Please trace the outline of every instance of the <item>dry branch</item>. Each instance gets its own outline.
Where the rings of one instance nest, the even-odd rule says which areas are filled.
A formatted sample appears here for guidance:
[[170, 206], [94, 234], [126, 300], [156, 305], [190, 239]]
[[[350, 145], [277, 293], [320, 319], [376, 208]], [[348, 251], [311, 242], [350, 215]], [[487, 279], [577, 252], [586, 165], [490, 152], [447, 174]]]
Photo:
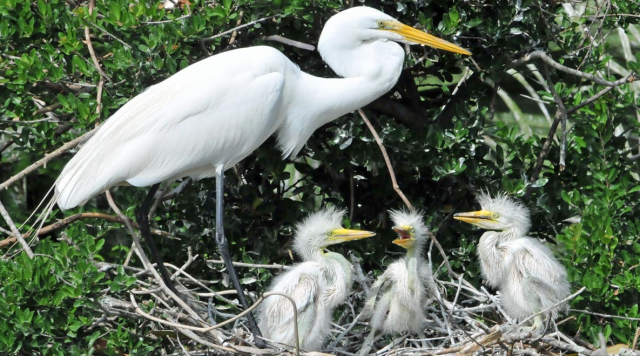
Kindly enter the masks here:
[[9, 179], [1, 184], [0, 185], [0, 191], [5, 189], [12, 184], [21, 179], [30, 173], [48, 162], [54, 158], [60, 155], [74, 147], [84, 140], [89, 138], [96, 132], [97, 128], [96, 128], [88, 132], [65, 144], [59, 148], [52, 152], [47, 154], [41, 159], [37, 161]]
[[384, 146], [374, 127], [372, 125], [365, 114], [362, 109], [358, 109], [358, 112], [367, 125], [374, 137], [382, 153], [390, 175], [394, 189], [403, 201], [410, 211], [415, 212], [414, 208], [402, 191], [397, 183], [395, 175], [391, 162]]
[[[84, 219], [102, 219], [111, 222], [124, 223], [120, 217], [101, 213], [79, 213], [60, 220], [50, 225], [42, 227], [38, 232], [37, 236], [42, 236], [64, 227], [76, 221]], [[5, 239], [0, 241], [0, 248], [4, 247], [17, 241], [15, 234]], [[176, 238], [167, 232], [152, 228], [151, 233], [159, 236], [171, 238]], [[139, 230], [139, 226], [136, 222], [129, 219], [132, 227]], [[29, 236], [28, 233], [25, 237]]]

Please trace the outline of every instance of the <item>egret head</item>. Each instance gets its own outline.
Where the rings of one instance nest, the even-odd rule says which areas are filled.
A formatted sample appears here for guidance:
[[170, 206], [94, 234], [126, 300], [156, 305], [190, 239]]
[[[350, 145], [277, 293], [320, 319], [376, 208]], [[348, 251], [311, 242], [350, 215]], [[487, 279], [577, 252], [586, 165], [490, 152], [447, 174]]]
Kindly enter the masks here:
[[420, 212], [408, 212], [404, 210], [391, 210], [390, 212], [391, 218], [394, 224], [393, 229], [398, 234], [398, 238], [392, 242], [408, 250], [414, 248], [420, 250], [426, 239], [429, 232], [428, 228], [424, 225], [423, 218], [423, 214]]
[[[340, 12], [329, 19], [326, 23], [319, 40], [318, 49], [324, 60], [340, 75], [344, 77], [358, 75], [358, 67], [363, 65], [360, 60], [365, 56], [372, 60], [378, 60], [389, 61], [391, 55], [396, 60], [399, 55], [401, 64], [405, 56], [403, 49], [397, 45], [373, 52], [368, 45], [391, 41], [413, 44], [420, 44], [447, 51], [467, 55], [472, 55], [468, 51], [451, 43], [404, 24], [378, 10], [363, 6], [357, 6]], [[345, 61], [349, 63], [340, 63]]]
[[488, 192], [482, 192], [478, 197], [478, 202], [480, 203], [482, 210], [478, 211], [462, 213], [458, 213], [454, 215], [455, 219], [470, 223], [487, 230], [506, 231], [515, 231], [521, 236], [527, 234], [531, 226], [530, 215], [528, 208], [520, 202], [507, 196], [505, 193], [500, 193], [492, 197]]
[[375, 235], [375, 233], [367, 231], [346, 229], [341, 226], [341, 224], [345, 211], [331, 207], [313, 213], [302, 222], [297, 225], [294, 238], [294, 250], [303, 257], [309, 256], [309, 253], [315, 253], [320, 252], [325, 248], [332, 245], [354, 240], [364, 239]]

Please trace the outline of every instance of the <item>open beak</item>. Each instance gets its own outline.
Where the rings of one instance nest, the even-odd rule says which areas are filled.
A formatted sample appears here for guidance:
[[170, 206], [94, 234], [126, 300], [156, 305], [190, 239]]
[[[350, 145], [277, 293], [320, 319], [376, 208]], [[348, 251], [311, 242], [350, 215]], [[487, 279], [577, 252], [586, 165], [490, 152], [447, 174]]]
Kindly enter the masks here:
[[476, 225], [483, 222], [497, 222], [493, 217], [494, 213], [490, 211], [481, 210], [481, 211], [468, 212], [462, 213], [457, 213], [453, 215], [454, 219], [455, 219]]
[[387, 21], [389, 22], [385, 22], [385, 26], [382, 30], [390, 31], [399, 34], [404, 37], [405, 40], [413, 43], [426, 45], [434, 48], [456, 53], [467, 55], [471, 55], [470, 52], [456, 45], [444, 40], [426, 33], [422, 31], [403, 24], [399, 22]]
[[336, 229], [332, 230], [332, 233], [328, 240], [336, 243], [340, 243], [348, 241], [364, 239], [370, 237], [375, 236], [375, 233], [373, 232], [361, 230], [356, 230], [340, 228], [341, 229]]
[[393, 243], [402, 247], [408, 249], [412, 247], [415, 241], [415, 239], [410, 232], [410, 227], [404, 226], [395, 226], [391, 228], [398, 234], [398, 238], [392, 241]]

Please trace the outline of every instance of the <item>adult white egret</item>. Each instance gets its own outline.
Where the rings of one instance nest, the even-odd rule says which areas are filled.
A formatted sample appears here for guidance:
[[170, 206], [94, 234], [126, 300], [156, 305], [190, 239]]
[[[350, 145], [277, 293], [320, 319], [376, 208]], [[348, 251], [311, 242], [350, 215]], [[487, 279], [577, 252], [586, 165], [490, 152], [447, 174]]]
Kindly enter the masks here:
[[390, 211], [391, 218], [394, 224], [393, 230], [398, 233], [398, 238], [392, 242], [406, 249], [406, 256], [392, 263], [376, 281], [372, 287], [367, 298], [363, 315], [370, 318], [371, 332], [364, 342], [359, 355], [367, 355], [373, 344], [375, 335], [377, 331], [388, 334], [409, 332], [419, 334], [423, 332], [424, 325], [426, 318], [424, 312], [426, 307], [434, 295], [436, 287], [429, 264], [422, 256], [422, 248], [428, 237], [429, 232], [423, 221], [423, 215], [417, 212], [395, 211]]
[[[127, 184], [139, 187], [153, 185], [145, 202], [136, 213], [139, 224], [148, 227], [147, 214], [151, 199], [159, 183], [190, 176], [196, 179], [216, 176], [216, 243], [243, 306], [248, 306], [232, 263], [223, 229], [223, 186], [224, 172], [250, 154], [275, 132], [284, 157], [296, 155], [317, 128], [343, 115], [366, 105], [390, 90], [398, 80], [404, 61], [404, 50], [397, 42], [421, 44], [470, 56], [468, 51], [450, 43], [405, 25], [377, 10], [366, 7], [355, 7], [339, 13], [328, 20], [320, 37], [318, 49], [324, 60], [342, 79], [319, 78], [303, 72], [275, 48], [261, 46], [234, 50], [219, 54], [191, 65], [133, 98], [106, 121], [96, 133], [68, 163], [55, 184], [55, 201], [62, 210], [72, 208], [113, 186]], [[166, 283], [173, 286], [155, 248], [147, 227], [140, 229], [155, 256]]]
[[[522, 320], [557, 304], [569, 295], [570, 288], [565, 269], [557, 260], [550, 249], [536, 239], [527, 236], [531, 226], [529, 210], [521, 203], [501, 193], [493, 197], [487, 193], [481, 193], [477, 199], [483, 210], [472, 212], [454, 214], [454, 218], [477, 226], [488, 231], [483, 234], [478, 245], [478, 254], [480, 258], [482, 274], [487, 283], [501, 292], [503, 308], [508, 315], [518, 320]], [[548, 312], [546, 317], [555, 318], [559, 312], [567, 311], [568, 306], [565, 302]], [[535, 316], [532, 330], [542, 330], [544, 327], [541, 316]]]
[[[297, 306], [299, 343], [302, 349], [310, 351], [318, 350], [329, 331], [334, 309], [346, 299], [352, 287], [352, 266], [342, 254], [324, 250], [331, 245], [365, 238], [376, 235], [372, 232], [345, 229], [340, 225], [345, 211], [329, 208], [312, 214], [296, 227], [293, 249], [304, 261], [291, 270], [275, 279], [269, 291], [287, 294], [293, 298]], [[291, 346], [295, 346], [294, 314], [291, 302], [283, 297], [272, 296], [261, 303], [259, 315], [259, 326], [265, 338]]]

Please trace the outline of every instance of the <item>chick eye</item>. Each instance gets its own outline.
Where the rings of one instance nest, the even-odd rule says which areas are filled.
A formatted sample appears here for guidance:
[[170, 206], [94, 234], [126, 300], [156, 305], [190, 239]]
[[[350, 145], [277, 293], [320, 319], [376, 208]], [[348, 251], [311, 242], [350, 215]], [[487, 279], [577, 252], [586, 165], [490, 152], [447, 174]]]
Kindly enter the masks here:
[[379, 20], [376, 22], [378, 27], [380, 28], [384, 28], [385, 26], [383, 21], [381, 20]]
[[493, 218], [498, 218], [499, 216], [499, 214], [495, 213], [493, 214]]
[[414, 233], [415, 231], [416, 230], [412, 227], [410, 227], [409, 230], [410, 233]]

